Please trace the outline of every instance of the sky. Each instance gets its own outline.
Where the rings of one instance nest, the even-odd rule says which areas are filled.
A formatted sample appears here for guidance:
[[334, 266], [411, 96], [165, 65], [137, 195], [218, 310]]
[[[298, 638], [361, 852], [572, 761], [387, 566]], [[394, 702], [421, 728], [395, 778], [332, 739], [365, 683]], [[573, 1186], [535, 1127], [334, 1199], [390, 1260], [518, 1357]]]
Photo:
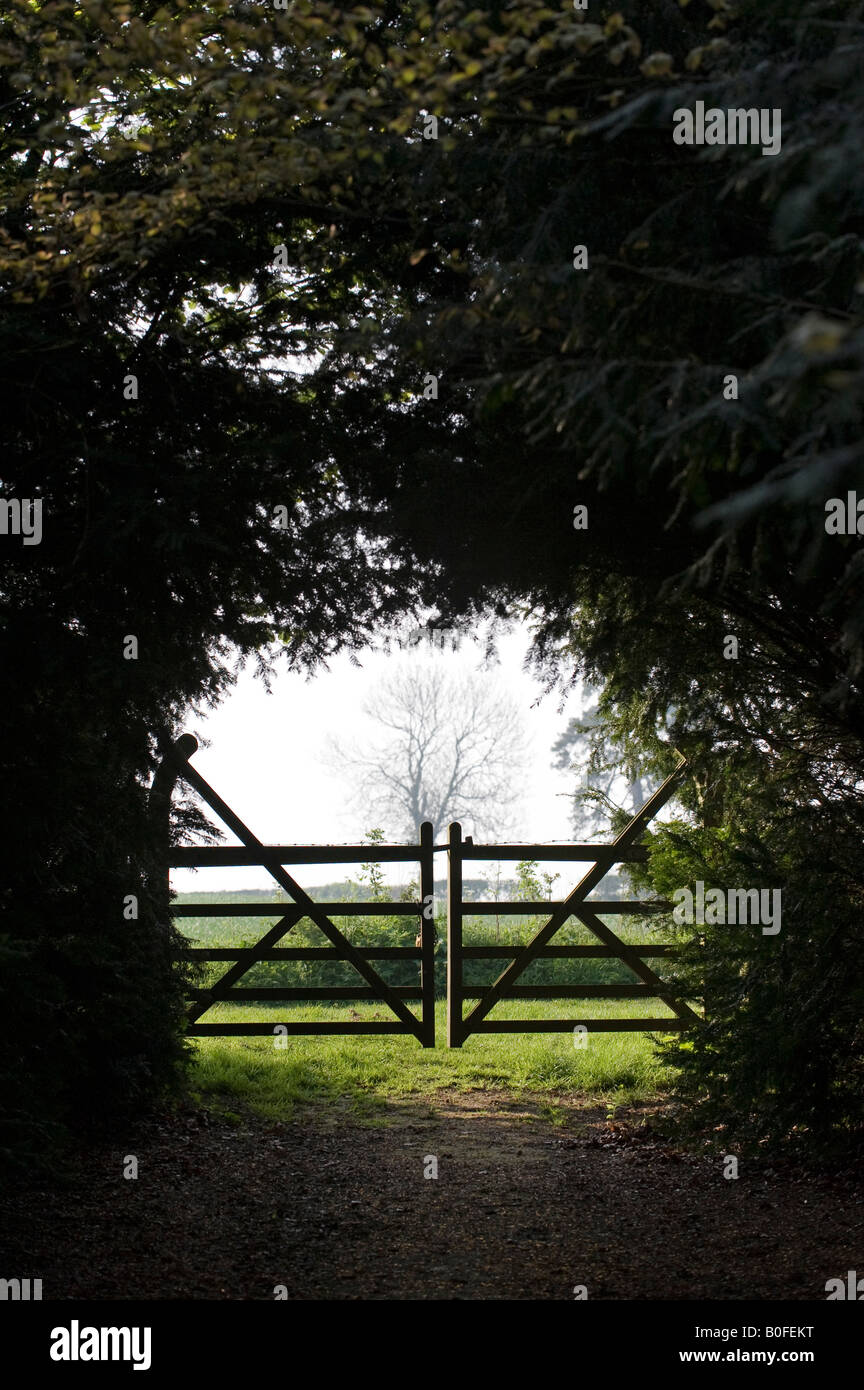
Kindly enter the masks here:
[[[426, 643], [390, 654], [369, 650], [358, 654], [361, 666], [354, 666], [347, 655], [332, 660], [329, 671], [310, 678], [280, 670], [268, 692], [250, 668], [241, 673], [232, 692], [206, 717], [190, 717], [185, 726], [200, 742], [192, 765], [263, 842], [317, 844], [359, 842], [375, 820], [353, 801], [350, 780], [325, 764], [328, 735], [336, 736], [342, 744], [363, 743], [371, 727], [361, 707], [374, 698], [376, 684], [398, 664], [433, 663], [456, 675], [473, 670], [499, 682], [519, 706], [530, 751], [527, 773], [519, 779], [523, 794], [510, 811], [517, 830], [507, 839], [540, 842], [571, 840], [568, 793], [574, 788], [574, 775], [552, 769], [552, 745], [570, 718], [580, 714], [579, 694], [571, 694], [563, 703], [560, 691], [545, 695], [541, 684], [522, 669], [530, 638], [527, 628], [516, 625], [498, 641], [498, 665], [484, 667], [484, 647], [464, 640], [457, 651], [433, 651]], [[264, 868], [173, 870], [172, 885], [179, 892], [276, 887]], [[356, 875], [351, 866], [314, 866], [288, 870], [305, 886]], [[400, 865], [386, 875], [391, 882], [400, 881]]]

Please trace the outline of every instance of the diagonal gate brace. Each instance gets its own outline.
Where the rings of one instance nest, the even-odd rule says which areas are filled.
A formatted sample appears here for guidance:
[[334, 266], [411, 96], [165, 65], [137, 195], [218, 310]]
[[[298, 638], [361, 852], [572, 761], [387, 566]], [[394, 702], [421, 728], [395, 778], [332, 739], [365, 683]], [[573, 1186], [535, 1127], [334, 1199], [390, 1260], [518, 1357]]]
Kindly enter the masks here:
[[[570, 916], [578, 916], [604, 944], [611, 946], [619, 957], [640, 978], [657, 989], [657, 994], [683, 1020], [698, 1022], [698, 1015], [685, 1003], [676, 999], [664, 986], [658, 976], [640, 959], [636, 950], [620, 940], [597, 916], [585, 902], [587, 896], [607, 874], [610, 866], [616, 859], [614, 853], [594, 865], [531, 940], [515, 957], [462, 1022], [459, 1031], [466, 1036], [484, 1019], [509, 988], [537, 957], [542, 949]], [[643, 832], [646, 826], [672, 795], [687, 766], [687, 760], [679, 753], [679, 763], [613, 842], [611, 847], [614, 852], [630, 848]]]
[[210, 807], [237, 836], [245, 847], [254, 849], [260, 856], [259, 862], [291, 896], [300, 911], [288, 913], [250, 950], [242, 967], [240, 962], [220, 978], [211, 991], [211, 1000], [199, 1001], [189, 1011], [188, 1018], [191, 1023], [210, 1007], [218, 998], [217, 990], [224, 990], [277, 940], [291, 930], [301, 916], [307, 916], [317, 925], [343, 958], [350, 962], [383, 1002], [387, 1004], [409, 1031], [422, 1040], [422, 1023], [339, 930], [323, 910], [267, 852], [266, 847], [240, 819], [196, 770], [179, 754], [175, 754], [179, 775], [193, 787]]

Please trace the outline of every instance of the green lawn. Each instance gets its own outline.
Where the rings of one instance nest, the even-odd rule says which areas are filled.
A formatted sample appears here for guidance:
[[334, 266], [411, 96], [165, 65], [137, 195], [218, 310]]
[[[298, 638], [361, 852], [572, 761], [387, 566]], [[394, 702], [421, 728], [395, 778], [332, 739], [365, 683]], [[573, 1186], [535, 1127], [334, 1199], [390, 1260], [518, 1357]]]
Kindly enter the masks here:
[[[658, 1062], [648, 1033], [589, 1033], [585, 1050], [576, 1050], [572, 1034], [513, 1034], [473, 1036], [459, 1049], [446, 1049], [445, 1005], [436, 1007], [437, 1047], [425, 1050], [413, 1037], [383, 1035], [286, 1038], [283, 1048], [267, 1037], [218, 1037], [193, 1040], [196, 1058], [192, 1081], [202, 1100], [229, 1108], [236, 1100], [273, 1119], [289, 1116], [296, 1102], [346, 1101], [363, 1111], [387, 1099], [425, 1095], [448, 1088], [464, 1091], [489, 1089], [584, 1094], [611, 1103], [650, 1098], [662, 1090], [667, 1079]], [[665, 1007], [657, 1001], [603, 1000], [578, 1000], [578, 1009], [585, 1016], [665, 1016]], [[293, 1012], [290, 1006], [274, 1008], [223, 1004], [207, 1012], [207, 1021], [288, 1020]], [[498, 1005], [495, 1017], [574, 1016], [574, 1001], [519, 1001]], [[302, 1005], [293, 1010], [308, 1019], [347, 1018], [345, 1007]], [[365, 1016], [386, 1014], [385, 1006], [359, 1003], [355, 1011]]]
[[[270, 1037], [214, 1037], [194, 1040], [193, 1085], [204, 1102], [229, 1110], [238, 1103], [272, 1119], [286, 1117], [297, 1102], [342, 1103], [369, 1112], [390, 1099], [424, 1096], [450, 1088], [459, 1091], [495, 1089], [581, 1095], [613, 1104], [650, 1098], [665, 1090], [668, 1079], [648, 1033], [589, 1033], [586, 1048], [576, 1050], [572, 1033], [483, 1035], [471, 1037], [460, 1049], [446, 1049], [446, 1007], [442, 1001], [436, 1008], [436, 1048], [425, 1050], [413, 1036], [364, 1035], [280, 1038], [281, 1047]], [[671, 1011], [658, 1000], [587, 1000], [509, 1001], [497, 1005], [489, 1018], [671, 1017]], [[362, 1017], [391, 1018], [386, 1004], [358, 1001], [354, 1004], [283, 1004], [263, 1002], [219, 1004], [208, 1010], [201, 1022], [270, 1021], [348, 1019], [350, 1008]], [[188, 918], [177, 923], [197, 945], [225, 947], [256, 940], [272, 921], [226, 917]], [[350, 966], [264, 964], [252, 967], [241, 985], [318, 984], [345, 982], [356, 978]], [[533, 968], [525, 983], [634, 981], [632, 974], [618, 961], [548, 962]], [[340, 924], [354, 941], [413, 945], [416, 923], [403, 919], [386, 924], [357, 918]], [[616, 918], [613, 926], [627, 940], [665, 939], [655, 922], [649, 928]], [[466, 922], [466, 940], [491, 943], [499, 930], [490, 918]], [[500, 940], [528, 940], [539, 924], [523, 920], [502, 927]], [[381, 967], [392, 983], [417, 983], [416, 963]], [[502, 968], [501, 963], [475, 962], [472, 976], [479, 983], [494, 980]], [[326, 944], [317, 931], [298, 924], [289, 943]], [[555, 940], [596, 940], [577, 922], [566, 927]], [[222, 963], [204, 967], [203, 985], [215, 979], [227, 968]], [[220, 894], [179, 896], [178, 902], [219, 900]]]

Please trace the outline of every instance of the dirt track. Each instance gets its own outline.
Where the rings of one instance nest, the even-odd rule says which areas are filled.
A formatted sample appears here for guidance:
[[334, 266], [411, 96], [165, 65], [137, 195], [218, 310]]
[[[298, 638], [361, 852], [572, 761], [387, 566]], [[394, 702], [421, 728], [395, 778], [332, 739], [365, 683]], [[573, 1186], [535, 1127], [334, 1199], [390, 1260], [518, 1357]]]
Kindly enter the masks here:
[[[864, 1186], [844, 1173], [809, 1175], [788, 1165], [742, 1161], [738, 1180], [724, 1179], [721, 1160], [684, 1155], [651, 1135], [633, 1112], [610, 1125], [602, 1112], [559, 1098], [561, 1126], [544, 1119], [538, 1102], [505, 1095], [448, 1095], [386, 1108], [374, 1127], [332, 1110], [312, 1109], [283, 1124], [231, 1124], [194, 1110], [167, 1117], [122, 1145], [77, 1154], [71, 1180], [0, 1199], [4, 1266], [42, 1278], [44, 1299], [122, 1298], [272, 1299], [279, 1285], [291, 1300], [362, 1299], [573, 1299], [575, 1286], [584, 1285], [591, 1300], [786, 1298], [825, 1301], [825, 1281], [861, 1266], [864, 1249]], [[123, 1156], [138, 1157], [139, 1178], [123, 1179]], [[438, 1178], [424, 1178], [424, 1158], [437, 1158]]]

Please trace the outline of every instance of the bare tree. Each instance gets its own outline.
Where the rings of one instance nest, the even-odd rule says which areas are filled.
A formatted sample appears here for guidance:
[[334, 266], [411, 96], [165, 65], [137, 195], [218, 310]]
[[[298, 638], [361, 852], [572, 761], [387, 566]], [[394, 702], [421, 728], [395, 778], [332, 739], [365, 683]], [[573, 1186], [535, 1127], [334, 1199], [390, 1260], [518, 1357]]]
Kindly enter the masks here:
[[520, 793], [519, 775], [526, 762], [526, 746], [519, 708], [494, 676], [474, 674], [451, 676], [434, 665], [400, 668], [382, 680], [363, 709], [373, 726], [366, 746], [346, 748], [331, 739], [326, 761], [353, 783], [355, 801], [369, 817], [381, 819], [393, 832], [413, 840], [422, 821], [431, 821], [438, 836], [452, 820], [469, 821], [475, 833], [495, 836], [507, 826], [507, 808]]

